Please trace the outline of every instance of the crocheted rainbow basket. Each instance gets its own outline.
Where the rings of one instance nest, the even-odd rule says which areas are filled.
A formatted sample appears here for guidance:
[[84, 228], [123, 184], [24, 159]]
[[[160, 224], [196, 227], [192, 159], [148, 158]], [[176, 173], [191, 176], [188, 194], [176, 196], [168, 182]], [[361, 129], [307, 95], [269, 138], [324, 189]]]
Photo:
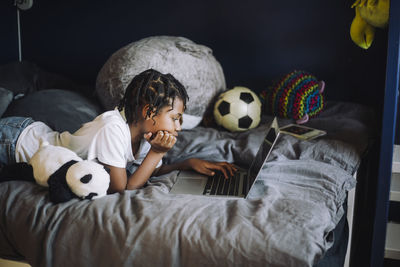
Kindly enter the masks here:
[[280, 117], [296, 119], [295, 120], [299, 123], [307, 122], [309, 118], [314, 117], [322, 111], [324, 104], [322, 93], [326, 84], [322, 81], [318, 81], [314, 75], [304, 71], [292, 71], [292, 72], [283, 77], [278, 83], [273, 86], [270, 90], [261, 92], [261, 96], [264, 100], [265, 107], [268, 112]]

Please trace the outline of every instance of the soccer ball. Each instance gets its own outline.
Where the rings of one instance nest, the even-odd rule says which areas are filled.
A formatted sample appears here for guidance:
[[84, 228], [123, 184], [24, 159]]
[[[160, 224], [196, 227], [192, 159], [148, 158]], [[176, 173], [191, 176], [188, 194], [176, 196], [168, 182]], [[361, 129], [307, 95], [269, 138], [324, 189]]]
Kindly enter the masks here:
[[261, 116], [261, 103], [257, 95], [252, 91], [249, 88], [237, 86], [219, 95], [214, 107], [214, 117], [217, 124], [232, 132], [239, 131], [244, 131], [258, 126]]

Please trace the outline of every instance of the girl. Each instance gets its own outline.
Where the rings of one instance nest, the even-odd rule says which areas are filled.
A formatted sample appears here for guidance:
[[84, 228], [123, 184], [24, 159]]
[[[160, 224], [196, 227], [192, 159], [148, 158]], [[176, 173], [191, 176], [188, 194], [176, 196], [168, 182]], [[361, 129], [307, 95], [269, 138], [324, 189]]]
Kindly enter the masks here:
[[[28, 162], [32, 156], [37, 150], [41, 142], [46, 141], [51, 144], [65, 147], [75, 151], [82, 159], [96, 160], [110, 169], [110, 182], [109, 193], [120, 192], [126, 189], [130, 190], [142, 187], [152, 175], [161, 175], [174, 170], [186, 170], [191, 169], [206, 175], [214, 175], [214, 171], [221, 171], [227, 179], [237, 170], [234, 166], [226, 162], [211, 162], [193, 158], [179, 163], [168, 165], [162, 165], [162, 159], [168, 150], [172, 148], [181, 129], [182, 117], [188, 97], [184, 86], [170, 74], [163, 74], [153, 69], [149, 69], [135, 76], [127, 87], [125, 94], [117, 109], [105, 112], [83, 126], [73, 134], [67, 132], [57, 133], [41, 122], [35, 122], [29, 118], [10, 117], [1, 119], [0, 144], [0, 164], [8, 164], [19, 162]], [[126, 171], [127, 164], [135, 163], [140, 166], [129, 176]]]

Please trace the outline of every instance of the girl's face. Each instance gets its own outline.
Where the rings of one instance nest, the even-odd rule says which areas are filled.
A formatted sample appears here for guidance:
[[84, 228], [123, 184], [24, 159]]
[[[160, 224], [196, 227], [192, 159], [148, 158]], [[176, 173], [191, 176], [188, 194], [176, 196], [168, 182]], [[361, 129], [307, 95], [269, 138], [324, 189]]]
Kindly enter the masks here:
[[151, 132], [155, 134], [159, 131], [167, 131], [175, 136], [178, 136], [178, 132], [181, 131], [181, 127], [182, 117], [184, 110], [184, 106], [183, 101], [179, 98], [175, 98], [174, 103], [173, 101], [173, 106], [167, 106], [161, 109], [157, 115], [153, 117], [147, 117], [144, 122], [144, 132]]

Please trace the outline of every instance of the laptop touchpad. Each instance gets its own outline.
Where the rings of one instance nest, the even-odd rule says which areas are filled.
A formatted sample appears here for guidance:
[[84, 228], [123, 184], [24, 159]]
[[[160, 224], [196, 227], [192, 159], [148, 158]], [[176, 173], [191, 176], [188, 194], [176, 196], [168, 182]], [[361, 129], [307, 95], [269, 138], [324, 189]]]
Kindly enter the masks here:
[[186, 178], [184, 179], [178, 179], [176, 183], [174, 185], [170, 193], [177, 194], [189, 194], [202, 195], [204, 190], [205, 184], [207, 180], [208, 179], [200, 178]]

